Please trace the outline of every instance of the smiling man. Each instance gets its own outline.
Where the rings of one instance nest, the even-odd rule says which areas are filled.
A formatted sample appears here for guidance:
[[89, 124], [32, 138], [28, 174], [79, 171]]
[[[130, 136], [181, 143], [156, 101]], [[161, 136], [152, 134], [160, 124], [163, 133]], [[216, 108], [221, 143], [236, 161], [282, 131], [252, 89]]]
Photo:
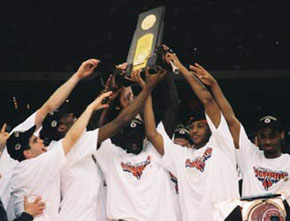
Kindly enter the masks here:
[[284, 178], [288, 177], [290, 173], [290, 156], [287, 154], [282, 154], [281, 149], [281, 140], [283, 140], [285, 135], [281, 122], [277, 117], [268, 115], [260, 119], [257, 126], [256, 138], [256, 142], [260, 148], [260, 149], [251, 142], [248, 138], [243, 127], [241, 127], [239, 142], [239, 150], [237, 151], [238, 161], [243, 177], [243, 188], [242, 190], [243, 196], [258, 194], [269, 193], [267, 192], [276, 193], [285, 190], [287, 184], [284, 180]]
[[218, 83], [208, 71], [198, 64], [197, 66], [190, 66], [193, 72], [202, 82], [210, 87], [213, 95], [228, 124], [235, 146], [237, 150], [236, 153], [238, 164], [241, 170], [243, 180], [242, 193], [243, 196], [254, 195], [268, 193], [273, 193], [282, 192], [289, 189], [287, 182], [290, 172], [290, 155], [281, 153], [281, 142], [284, 138], [285, 135], [281, 121], [277, 117], [269, 115], [260, 118], [257, 123], [255, 144], [249, 139], [243, 126], [236, 117], [232, 107], [224, 96], [222, 91]]

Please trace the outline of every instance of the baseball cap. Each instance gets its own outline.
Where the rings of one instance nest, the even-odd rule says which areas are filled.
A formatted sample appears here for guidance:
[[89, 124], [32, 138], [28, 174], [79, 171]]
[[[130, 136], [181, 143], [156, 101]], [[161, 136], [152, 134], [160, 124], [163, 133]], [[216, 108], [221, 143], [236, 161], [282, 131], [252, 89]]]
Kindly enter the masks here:
[[267, 115], [259, 119], [257, 127], [257, 131], [261, 129], [267, 128], [271, 128], [276, 131], [282, 131], [284, 130], [283, 125], [281, 121], [278, 117], [271, 115]]
[[174, 132], [174, 138], [183, 138], [187, 140], [191, 143], [192, 143], [192, 140], [191, 140], [188, 128], [186, 127], [182, 124], [180, 124], [180, 126], [179, 124]]
[[7, 150], [9, 154], [11, 157], [12, 158], [20, 162], [24, 160], [25, 160], [25, 158], [23, 152], [26, 150], [30, 149], [29, 144], [29, 140], [30, 138], [33, 134], [35, 132], [36, 126], [32, 126], [29, 130], [22, 132], [24, 131], [14, 131], [10, 136], [7, 141]]
[[207, 123], [206, 118], [204, 112], [199, 112], [197, 113], [193, 114], [195, 115], [190, 116], [186, 124], [187, 125], [189, 125], [196, 121], [204, 121], [204, 123]]
[[47, 145], [53, 140], [57, 141], [57, 140], [61, 139], [61, 135], [58, 131], [57, 129], [60, 123], [60, 119], [64, 116], [65, 112], [61, 110], [56, 110], [52, 112], [48, 113], [42, 124], [42, 129], [40, 132], [40, 138], [44, 140], [45, 144]]

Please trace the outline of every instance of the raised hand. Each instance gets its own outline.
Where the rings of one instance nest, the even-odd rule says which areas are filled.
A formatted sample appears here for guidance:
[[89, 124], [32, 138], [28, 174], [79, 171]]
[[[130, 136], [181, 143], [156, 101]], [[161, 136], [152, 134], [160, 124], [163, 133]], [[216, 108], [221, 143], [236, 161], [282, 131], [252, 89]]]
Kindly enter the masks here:
[[159, 66], [158, 65], [155, 69], [156, 73], [150, 74], [149, 71], [149, 67], [146, 68], [145, 72], [146, 82], [146, 86], [150, 87], [154, 87], [162, 80], [166, 77], [168, 73], [167, 70], [166, 70]]
[[139, 69], [139, 70], [132, 71], [131, 75], [130, 76], [131, 79], [135, 82], [139, 84], [141, 88], [144, 88], [146, 84], [144, 80], [143, 80], [141, 76], [142, 70], [143, 69]]
[[104, 103], [105, 100], [109, 100], [110, 96], [112, 95], [112, 91], [108, 91], [110, 92], [106, 92], [97, 97], [90, 105], [95, 111], [98, 110], [106, 108], [110, 107], [108, 103]]
[[180, 68], [182, 65], [179, 59], [176, 54], [174, 54], [167, 52], [165, 56], [166, 61], [167, 61], [169, 64], [171, 60], [172, 61], [176, 67]]
[[215, 82], [216, 84], [216, 81], [209, 72], [200, 65], [197, 63], [194, 64], [196, 65], [190, 65], [189, 67], [191, 71], [192, 69], [193, 74], [199, 78], [197, 79], [199, 79], [205, 84], [210, 86], [214, 84]]
[[37, 196], [35, 200], [34, 201], [30, 203], [28, 200], [27, 196], [25, 196], [24, 199], [24, 208], [25, 212], [29, 214], [34, 217], [35, 217], [42, 214], [44, 209], [45, 209], [45, 203], [42, 201], [40, 196]]
[[118, 70], [119, 69], [123, 71], [126, 71], [127, 67], [127, 63], [123, 63], [115, 66]]
[[100, 60], [96, 59], [91, 59], [84, 61], [80, 66], [77, 72], [76, 73], [77, 76], [81, 79], [82, 79], [89, 76], [90, 75], [91, 75], [94, 70], [98, 65], [100, 62]]

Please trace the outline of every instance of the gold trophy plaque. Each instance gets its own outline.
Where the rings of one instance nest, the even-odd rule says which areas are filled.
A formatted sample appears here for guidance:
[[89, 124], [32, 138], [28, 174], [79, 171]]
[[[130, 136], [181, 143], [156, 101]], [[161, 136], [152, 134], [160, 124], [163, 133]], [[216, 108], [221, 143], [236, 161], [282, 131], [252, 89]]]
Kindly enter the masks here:
[[132, 40], [128, 56], [127, 61], [128, 66], [126, 71], [129, 75], [132, 70], [143, 69], [148, 66], [154, 66], [157, 60], [157, 57], [155, 53], [155, 48], [161, 46], [164, 26], [163, 20], [165, 12], [165, 8], [166, 7], [162, 6], [157, 8], [144, 12], [140, 14], [138, 20], [137, 27], [134, 33], [133, 40]]

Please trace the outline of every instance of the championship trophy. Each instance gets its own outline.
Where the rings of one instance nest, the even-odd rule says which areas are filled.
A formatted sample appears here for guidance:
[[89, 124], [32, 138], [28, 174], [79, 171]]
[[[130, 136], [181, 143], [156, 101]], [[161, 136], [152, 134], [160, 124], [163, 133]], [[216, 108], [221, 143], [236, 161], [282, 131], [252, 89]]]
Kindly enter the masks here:
[[136, 29], [132, 40], [129, 52], [127, 59], [128, 68], [127, 69], [127, 73], [131, 73], [132, 70], [143, 69], [147, 66], [154, 66], [157, 61], [157, 55], [155, 52], [155, 48], [161, 47], [164, 27], [164, 23], [163, 21], [165, 12], [165, 8], [166, 7], [162, 6], [142, 13], [139, 16]]
[[165, 50], [162, 46], [162, 40], [164, 27], [164, 23], [163, 21], [165, 13], [165, 8], [166, 7], [162, 6], [139, 14], [137, 25], [131, 44], [128, 55], [126, 63], [128, 64], [125, 74], [120, 71], [116, 70], [114, 74], [118, 83], [123, 86], [129, 86], [135, 83], [127, 79], [133, 71], [140, 69], [144, 70], [146, 67], [150, 67], [151, 70], [157, 67], [155, 66], [160, 66], [166, 69], [177, 73], [177, 69], [172, 62], [168, 65], [165, 60], [165, 56], [166, 52], [174, 53], [171, 49]]

